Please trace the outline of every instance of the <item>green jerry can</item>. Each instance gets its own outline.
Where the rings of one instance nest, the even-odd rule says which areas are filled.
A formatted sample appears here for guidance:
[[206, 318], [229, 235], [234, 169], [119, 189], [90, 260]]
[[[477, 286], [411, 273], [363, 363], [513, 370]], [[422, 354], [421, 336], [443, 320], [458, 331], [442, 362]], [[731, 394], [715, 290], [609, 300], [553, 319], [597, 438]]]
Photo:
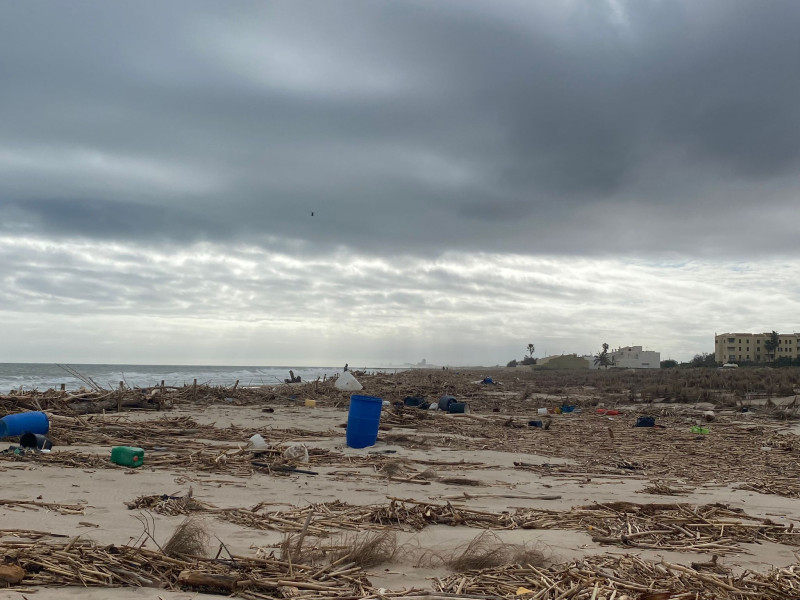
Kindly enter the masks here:
[[117, 464], [132, 467], [138, 467], [142, 465], [144, 461], [144, 451], [142, 448], [126, 446], [117, 446], [112, 448], [111, 453], [111, 461]]

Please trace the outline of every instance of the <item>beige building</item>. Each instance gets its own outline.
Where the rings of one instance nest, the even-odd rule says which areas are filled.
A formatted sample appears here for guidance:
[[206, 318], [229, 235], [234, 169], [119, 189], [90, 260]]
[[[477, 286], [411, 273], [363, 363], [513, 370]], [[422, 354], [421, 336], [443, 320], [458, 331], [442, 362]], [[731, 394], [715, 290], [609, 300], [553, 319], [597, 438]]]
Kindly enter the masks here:
[[778, 345], [774, 352], [768, 352], [765, 345], [770, 338], [771, 332], [754, 334], [750, 333], [723, 333], [715, 336], [715, 360], [719, 363], [736, 363], [743, 362], [766, 363], [784, 357], [792, 359], [797, 358], [800, 345], [800, 333], [778, 334]]

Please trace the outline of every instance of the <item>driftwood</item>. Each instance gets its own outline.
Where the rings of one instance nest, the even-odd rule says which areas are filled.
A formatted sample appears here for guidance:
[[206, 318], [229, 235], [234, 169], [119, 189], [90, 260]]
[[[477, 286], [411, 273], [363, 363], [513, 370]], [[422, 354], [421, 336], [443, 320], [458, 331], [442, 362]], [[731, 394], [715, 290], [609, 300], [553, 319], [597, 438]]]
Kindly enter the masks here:
[[105, 400], [92, 401], [72, 402], [66, 405], [70, 412], [81, 415], [95, 413], [101, 413], [105, 411], [118, 410], [121, 408], [146, 408], [155, 409], [160, 405], [151, 397], [138, 395], [119, 399], [115, 397], [109, 398]]
[[178, 579], [178, 583], [182, 586], [197, 588], [207, 588], [217, 590], [222, 590], [230, 593], [235, 591], [238, 585], [239, 578], [231, 575], [213, 574], [200, 571], [195, 571], [187, 570], [180, 573]]

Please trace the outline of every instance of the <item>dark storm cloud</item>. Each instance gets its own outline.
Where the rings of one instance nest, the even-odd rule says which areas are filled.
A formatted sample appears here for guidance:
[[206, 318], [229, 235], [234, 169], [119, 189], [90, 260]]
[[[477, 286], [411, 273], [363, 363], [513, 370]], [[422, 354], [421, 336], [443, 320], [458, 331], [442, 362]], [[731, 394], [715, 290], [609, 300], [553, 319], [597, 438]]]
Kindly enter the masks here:
[[[800, 105], [800, 5], [789, 1], [764, 4], [733, 0], [701, 2], [453, 2], [187, 2], [119, 4], [100, 2], [5, 2], [0, 7], [0, 215], [3, 231], [36, 231], [67, 237], [189, 242], [204, 239], [268, 244], [285, 237], [319, 248], [346, 246], [373, 253], [438, 253], [444, 250], [584, 253], [624, 242], [626, 251], [725, 254], [774, 252], [774, 235], [793, 234], [793, 222], [778, 217], [791, 209], [798, 192]], [[746, 248], [724, 232], [747, 224], [753, 240]], [[753, 198], [770, 198], [754, 217]], [[779, 250], [797, 253], [796, 241]]]

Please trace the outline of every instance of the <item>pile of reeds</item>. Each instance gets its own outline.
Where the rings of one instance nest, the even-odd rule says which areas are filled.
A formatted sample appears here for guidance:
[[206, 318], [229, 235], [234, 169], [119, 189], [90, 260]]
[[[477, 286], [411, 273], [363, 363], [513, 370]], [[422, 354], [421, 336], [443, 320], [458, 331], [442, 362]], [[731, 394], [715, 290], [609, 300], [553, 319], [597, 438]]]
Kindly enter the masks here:
[[685, 504], [638, 504], [627, 502], [614, 502], [573, 508], [565, 515], [574, 527], [575, 518], [584, 530], [590, 530], [595, 542], [639, 548], [722, 554], [740, 551], [739, 543], [760, 543], [766, 541], [796, 546], [800, 544], [800, 530], [795, 531], [793, 525], [778, 524], [766, 519], [749, 516], [742, 510], [719, 504], [696, 506]]
[[[409, 499], [392, 499], [387, 504], [355, 506], [340, 501], [284, 510], [270, 510], [270, 506], [260, 505], [247, 509], [222, 509], [206, 507], [197, 512], [213, 513], [215, 517], [245, 527], [289, 533], [303, 532], [321, 539], [342, 530], [394, 530], [419, 531], [430, 525], [449, 525], [491, 530], [532, 529], [568, 529], [590, 533], [595, 542], [625, 547], [723, 554], [742, 551], [740, 544], [770, 542], [800, 547], [800, 529], [795, 530], [793, 524], [779, 524], [765, 518], [753, 517], [738, 509], [719, 504], [696, 506], [680, 503], [642, 503], [620, 502], [574, 507], [566, 511], [535, 509], [519, 509], [515, 512], [492, 513], [450, 503], [440, 504]], [[132, 508], [145, 507], [140, 498], [140, 505], [128, 504]]]
[[668, 563], [646, 561], [632, 555], [614, 556], [589, 556], [578, 561], [547, 567], [526, 564], [509, 565], [455, 574], [434, 583], [438, 591], [451, 597], [470, 598], [512, 598], [546, 600], [573, 598], [587, 599], [612, 598], [619, 600], [738, 600], [745, 598], [757, 598], [761, 600], [784, 600], [797, 597], [800, 589], [800, 570], [797, 566], [775, 569], [763, 574], [749, 571], [734, 577], [715, 561], [690, 567]]
[[0, 562], [19, 568], [22, 577], [12, 585], [25, 587], [74, 585], [88, 587], [115, 587], [119, 586], [148, 587], [161, 587], [171, 590], [188, 589], [230, 594], [243, 598], [262, 598], [287, 597], [310, 592], [317, 598], [331, 598], [348, 596], [365, 597], [369, 588], [363, 573], [358, 570], [351, 571], [345, 576], [339, 576], [324, 569], [282, 561], [273, 557], [253, 558], [234, 556], [225, 559], [218, 557], [213, 559], [186, 555], [177, 551], [172, 557], [161, 551], [154, 551], [128, 546], [100, 546], [93, 543], [74, 540], [67, 543], [0, 542]]
[[213, 505], [197, 500], [190, 493], [183, 496], [157, 495], [140, 496], [133, 500], [125, 503], [129, 510], [145, 510], [170, 516], [183, 515], [200, 512], [209, 512], [217, 509]]

